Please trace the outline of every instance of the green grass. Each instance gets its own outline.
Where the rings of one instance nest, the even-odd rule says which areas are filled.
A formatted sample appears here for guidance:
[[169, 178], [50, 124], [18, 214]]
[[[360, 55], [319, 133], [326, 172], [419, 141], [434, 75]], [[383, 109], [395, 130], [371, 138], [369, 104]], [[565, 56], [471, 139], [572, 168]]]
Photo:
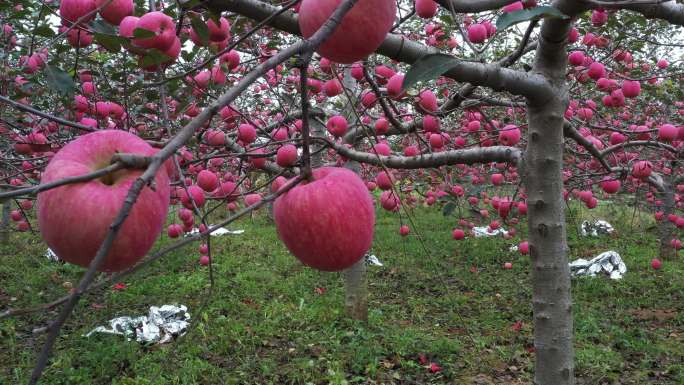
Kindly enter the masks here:
[[[208, 270], [197, 263], [197, 244], [178, 250], [124, 281], [126, 290], [105, 289], [85, 296], [65, 326], [43, 379], [42, 384], [429, 384], [531, 384], [534, 355], [527, 350], [532, 344], [529, 260], [507, 250], [516, 240], [470, 238], [454, 242], [449, 236], [457, 218], [443, 217], [439, 209], [418, 209], [414, 216], [417, 226], [405, 240], [398, 235], [399, 221], [397, 215], [380, 212], [373, 251], [386, 266], [369, 268], [369, 324], [345, 319], [343, 308], [343, 282], [339, 274], [318, 272], [301, 266], [279, 243], [273, 226], [263, 214], [232, 225], [246, 230], [245, 234], [213, 238], [215, 285], [210, 291]], [[614, 248], [623, 256], [630, 270], [621, 282], [601, 278], [573, 280], [576, 344], [576, 372], [579, 384], [684, 384], [684, 260], [665, 261], [662, 271], [650, 270], [649, 261], [658, 251], [650, 216], [638, 215], [632, 222], [632, 212], [601, 204], [595, 212], [576, 208], [568, 212], [570, 257], [589, 256]], [[0, 302], [3, 307], [24, 307], [43, 303], [67, 293], [64, 282], [77, 282], [83, 270], [79, 268], [47, 261], [42, 255], [47, 247], [35, 236], [13, 234], [9, 245], [0, 246]], [[193, 319], [191, 332], [170, 344], [145, 347], [116, 336], [98, 335], [85, 339], [82, 334], [116, 316], [146, 313], [148, 306], [179, 302], [188, 306]], [[32, 333], [33, 328], [46, 325], [56, 311], [0, 320], [0, 384], [25, 384], [46, 335]], [[614, 223], [619, 236], [590, 240], [578, 238], [574, 223], [598, 214]], [[422, 355], [444, 369], [434, 374], [418, 359]], [[519, 332], [511, 329], [516, 320], [524, 323]], [[502, 270], [505, 261], [513, 261], [513, 270]], [[318, 287], [327, 288], [323, 294], [316, 293]]]

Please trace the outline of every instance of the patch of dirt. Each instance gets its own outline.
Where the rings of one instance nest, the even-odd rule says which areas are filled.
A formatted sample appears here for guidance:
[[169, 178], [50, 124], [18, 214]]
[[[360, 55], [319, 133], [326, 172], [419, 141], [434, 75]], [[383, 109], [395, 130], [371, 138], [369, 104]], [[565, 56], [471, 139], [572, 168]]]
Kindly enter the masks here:
[[628, 312], [635, 317], [640, 320], [655, 320], [661, 322], [667, 321], [676, 318], [678, 314], [675, 309], [633, 309]]

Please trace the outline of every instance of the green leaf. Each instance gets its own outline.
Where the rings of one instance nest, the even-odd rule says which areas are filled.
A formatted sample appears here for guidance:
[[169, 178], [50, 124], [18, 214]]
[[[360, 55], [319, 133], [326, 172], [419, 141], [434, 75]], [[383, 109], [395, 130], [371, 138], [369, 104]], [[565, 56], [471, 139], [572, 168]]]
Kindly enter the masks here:
[[76, 89], [76, 85], [70, 75], [56, 66], [48, 64], [45, 68], [46, 80], [49, 87], [54, 90], [60, 93], [65, 95], [73, 93]]
[[150, 38], [155, 36], [157, 35], [153, 32], [142, 28], [135, 28], [133, 32], [133, 37], [139, 39], [143, 39]]
[[428, 54], [421, 57], [413, 63], [404, 78], [402, 90], [406, 90], [408, 88], [421, 81], [432, 80], [445, 73], [459, 64], [459, 60], [450, 55], [436, 53], [438, 54]]
[[444, 216], [448, 216], [452, 214], [456, 207], [456, 204], [453, 202], [449, 202], [445, 204], [443, 208], [443, 214]]
[[570, 18], [556, 8], [551, 6], [539, 6], [530, 9], [526, 9], [505, 13], [498, 18], [496, 24], [497, 31], [501, 31], [512, 25], [525, 21], [541, 17], [555, 17], [565, 19]]
[[96, 41], [102, 46], [108, 50], [112, 52], [119, 52], [122, 46], [128, 44], [128, 39], [122, 37], [105, 34], [95, 32], [94, 35]]
[[209, 31], [207, 25], [200, 17], [195, 14], [191, 14], [190, 16], [192, 28], [198, 36], [203, 45], [208, 45], [209, 39]]
[[55, 36], [55, 33], [49, 25], [45, 24], [36, 28], [34, 31], [35, 34], [42, 37], [51, 37]]
[[166, 55], [160, 51], [156, 49], [152, 49], [147, 51], [141, 60], [141, 64], [142, 68], [154, 66], [170, 61], [172, 58]]
[[93, 21], [90, 25], [91, 30], [98, 33], [112, 35], [117, 35], [117, 33], [115, 29], [109, 24], [103, 20], [102, 19], [98, 19]]

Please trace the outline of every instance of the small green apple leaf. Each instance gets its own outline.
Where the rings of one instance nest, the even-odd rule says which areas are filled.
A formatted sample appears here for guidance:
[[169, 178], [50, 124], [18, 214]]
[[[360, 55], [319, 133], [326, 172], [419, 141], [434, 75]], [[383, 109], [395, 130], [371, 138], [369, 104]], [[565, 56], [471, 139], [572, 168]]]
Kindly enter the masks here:
[[45, 37], [51, 37], [55, 36], [55, 32], [53, 30], [50, 26], [51, 25], [44, 24], [34, 29], [34, 33], [38, 36]]
[[160, 51], [156, 49], [149, 49], [145, 54], [141, 60], [141, 66], [144, 68], [154, 66], [170, 61], [172, 58], [166, 55]]
[[96, 41], [102, 46], [106, 49], [112, 52], [119, 52], [122, 45], [126, 45], [128, 43], [128, 39], [122, 37], [111, 35], [104, 34], [96, 32], [94, 35]]
[[502, 31], [510, 26], [521, 22], [543, 17], [554, 17], [564, 19], [570, 18], [569, 17], [553, 6], [539, 6], [529, 9], [525, 9], [502, 14], [497, 20], [496, 25], [497, 31]]
[[135, 28], [133, 32], [133, 37], [138, 39], [142, 39], [151, 38], [157, 35], [153, 32], [142, 28]]
[[203, 45], [208, 45], [209, 39], [209, 31], [207, 25], [199, 16], [195, 14], [191, 14], [190, 16], [192, 28], [199, 38]]
[[117, 33], [115, 29], [109, 24], [102, 19], [98, 19], [93, 21], [90, 25], [90, 29], [94, 32], [110, 35], [117, 35]]
[[410, 87], [419, 82], [434, 79], [450, 70], [459, 64], [459, 60], [450, 55], [438, 53], [434, 54], [428, 54], [421, 57], [413, 63], [404, 78], [402, 90], [405, 90]]
[[45, 72], [47, 84], [51, 89], [56, 91], [63, 95], [67, 95], [73, 93], [76, 89], [76, 85], [72, 78], [68, 73], [53, 65], [48, 64], [45, 68]]
[[452, 214], [456, 207], [456, 204], [453, 202], [449, 202], [445, 204], [443, 208], [443, 214], [444, 216], [448, 216]]

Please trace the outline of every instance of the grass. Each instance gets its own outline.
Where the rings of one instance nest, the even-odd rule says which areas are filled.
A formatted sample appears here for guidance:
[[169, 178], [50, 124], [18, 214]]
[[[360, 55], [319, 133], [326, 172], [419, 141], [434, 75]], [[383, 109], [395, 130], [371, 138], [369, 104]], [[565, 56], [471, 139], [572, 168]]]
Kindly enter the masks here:
[[[469, 238], [458, 242], [449, 237], [457, 218], [443, 216], [438, 209], [426, 208], [415, 211], [416, 228], [405, 240], [398, 235], [399, 221], [395, 214], [380, 212], [373, 251], [386, 266], [369, 268], [369, 323], [365, 324], [343, 317], [343, 283], [340, 274], [318, 272], [301, 266], [279, 242], [273, 226], [263, 213], [236, 223], [233, 227], [247, 230], [244, 234], [213, 238], [215, 285], [210, 289], [207, 268], [198, 265], [197, 244], [181, 249], [124, 281], [125, 290], [109, 288], [85, 296], [65, 326], [41, 384], [106, 384], [129, 385], [156, 384], [531, 384], [534, 359], [531, 320], [529, 260], [508, 250], [517, 240]], [[648, 264], [657, 251], [656, 232], [650, 217], [606, 205], [591, 212], [574, 207], [568, 211], [570, 258], [592, 256], [609, 249], [618, 250], [630, 271], [621, 282], [601, 278], [573, 280], [576, 343], [576, 373], [579, 384], [684, 384], [684, 260], [665, 261], [662, 270], [652, 271]], [[47, 247], [34, 235], [13, 234], [9, 245], [0, 245], [0, 301], [2, 308], [37, 305], [66, 294], [69, 281], [75, 285], [83, 269], [49, 261], [42, 256]], [[193, 320], [191, 332], [170, 344], [145, 347], [117, 336], [97, 335], [86, 339], [82, 334], [116, 316], [145, 314], [150, 305], [177, 303], [188, 305]], [[32, 333], [33, 328], [46, 325], [56, 312], [0, 320], [0, 384], [25, 384], [46, 335]], [[593, 215], [610, 220], [620, 236], [579, 240], [574, 224]], [[427, 368], [432, 361], [443, 369], [434, 373]], [[513, 261], [513, 270], [502, 270], [503, 262]]]

